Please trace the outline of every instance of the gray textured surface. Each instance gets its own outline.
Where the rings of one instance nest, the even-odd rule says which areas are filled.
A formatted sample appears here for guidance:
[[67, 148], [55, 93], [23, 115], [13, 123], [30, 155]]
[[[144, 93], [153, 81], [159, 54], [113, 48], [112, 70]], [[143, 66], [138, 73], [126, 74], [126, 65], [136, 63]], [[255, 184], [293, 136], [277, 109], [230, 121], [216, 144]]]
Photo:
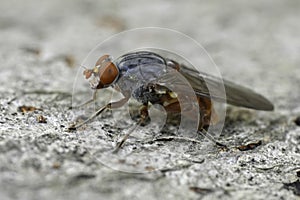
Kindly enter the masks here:
[[[299, 199], [299, 189], [300, 151], [300, 128], [295, 125], [294, 120], [300, 113], [299, 99], [300, 95], [300, 76], [299, 1], [227, 1], [226, 5], [218, 1], [203, 2], [169, 1], [129, 1], [125, 2], [109, 1], [98, 3], [91, 1], [63, 1], [54, 1], [48, 2], [30, 1], [22, 2], [1, 0], [0, 5], [0, 92], [0, 193], [1, 199], [143, 199]], [[99, 120], [91, 124], [90, 131], [96, 129], [94, 137], [78, 137], [81, 132], [67, 133], [61, 125], [66, 126], [73, 118], [72, 111], [67, 109], [71, 104], [72, 89], [77, 67], [94, 46], [112, 34], [126, 29], [145, 26], [157, 26], [175, 29], [191, 36], [201, 43], [208, 51], [225, 77], [253, 88], [268, 97], [274, 102], [276, 109], [273, 113], [259, 112], [230, 107], [228, 112], [227, 121], [221, 140], [232, 147], [261, 140], [263, 144], [253, 150], [242, 151], [232, 148], [227, 152], [211, 146], [206, 152], [197, 152], [197, 148], [184, 157], [167, 150], [177, 146], [176, 142], [161, 142], [153, 144], [153, 152], [164, 152], [164, 155], [158, 154], [158, 165], [165, 162], [170, 166], [154, 173], [134, 174], [115, 171], [105, 166], [91, 155], [91, 147], [88, 142], [97, 142], [97, 135], [102, 139], [110, 132], [119, 134], [120, 130], [110, 125], [109, 115], [104, 116]], [[23, 114], [16, 109], [23, 105], [33, 106], [43, 109]], [[39, 114], [47, 118], [47, 124], [37, 123], [36, 118]], [[128, 165], [135, 160], [127, 160], [119, 165]], [[151, 144], [144, 153], [151, 153]], [[285, 184], [294, 183], [298, 180], [298, 186]]]

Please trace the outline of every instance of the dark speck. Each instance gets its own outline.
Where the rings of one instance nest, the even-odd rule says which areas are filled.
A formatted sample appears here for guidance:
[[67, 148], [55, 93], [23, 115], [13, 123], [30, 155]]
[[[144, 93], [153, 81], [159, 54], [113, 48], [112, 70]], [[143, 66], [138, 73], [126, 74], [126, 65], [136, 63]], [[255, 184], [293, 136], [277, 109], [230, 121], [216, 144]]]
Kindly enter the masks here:
[[213, 190], [209, 188], [194, 187], [190, 187], [189, 189], [194, 192], [200, 194], [205, 195], [209, 193], [213, 192]]
[[108, 133], [113, 133], [113, 131], [111, 130], [107, 130]]
[[300, 126], [300, 116], [298, 116], [294, 121], [297, 126]]
[[93, 174], [82, 173], [80, 174], [79, 174], [73, 177], [69, 180], [69, 183], [72, 185], [77, 184], [81, 181], [82, 181], [95, 178], [97, 176]]
[[299, 177], [300, 179], [300, 170], [296, 172], [297, 177]]

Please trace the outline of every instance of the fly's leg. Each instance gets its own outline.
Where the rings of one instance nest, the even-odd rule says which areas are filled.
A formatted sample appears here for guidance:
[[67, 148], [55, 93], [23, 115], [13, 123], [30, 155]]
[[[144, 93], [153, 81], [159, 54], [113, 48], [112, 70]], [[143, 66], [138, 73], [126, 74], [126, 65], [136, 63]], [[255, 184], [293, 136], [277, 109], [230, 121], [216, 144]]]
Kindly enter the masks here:
[[214, 107], [212, 102], [209, 98], [203, 97], [197, 97], [199, 107], [200, 115], [200, 120], [198, 130], [200, 130], [204, 129], [207, 131], [210, 125], [213, 125], [217, 123], [219, 119], [214, 109]]
[[[200, 119], [198, 129], [198, 133], [202, 135], [203, 137], [208, 139], [216, 145], [221, 147], [227, 149], [226, 145], [222, 144], [215, 139], [212, 135], [207, 132], [208, 129], [211, 124], [216, 124], [218, 120], [218, 118], [213, 107], [213, 105], [210, 99], [203, 97], [197, 97], [198, 101], [200, 114]], [[165, 110], [170, 114], [180, 113], [180, 109], [181, 110], [179, 101], [175, 101], [173, 102], [171, 98], [167, 96], [166, 95], [165, 101], [171, 103], [167, 105], [169, 106], [164, 106]], [[170, 137], [159, 138], [159, 140], [166, 139], [172, 139], [183, 140], [193, 142], [196, 140], [192, 139], [183, 137], [174, 137], [172, 136]], [[189, 117], [189, 113], [185, 113], [185, 117]]]
[[129, 98], [130, 97], [126, 97], [118, 101], [109, 103], [106, 105], [102, 107], [89, 117], [89, 118], [82, 122], [81, 123], [72, 125], [69, 127], [68, 128], [69, 131], [74, 130], [75, 130], [88, 123], [94, 119], [98, 116], [104, 111], [108, 109], [117, 108], [121, 107], [126, 103], [128, 102]]
[[212, 103], [210, 99], [203, 97], [198, 97], [198, 101], [200, 112], [200, 120], [198, 129], [198, 133], [202, 135], [205, 139], [206, 138], [212, 142], [216, 145], [226, 149], [228, 149], [227, 146], [217, 141], [208, 131], [209, 126], [212, 124], [216, 124], [218, 120], [218, 117], [215, 111]]
[[199, 130], [198, 131], [199, 135], [200, 134], [205, 138], [206, 138], [217, 146], [218, 146], [227, 150], [228, 150], [228, 147], [224, 144], [221, 143], [214, 138], [215, 137], [211, 135], [207, 130], [203, 129]]
[[93, 93], [92, 98], [85, 102], [77, 106], [71, 106], [70, 109], [75, 109], [80, 108], [89, 104], [95, 101], [97, 97], [97, 91], [99, 90], [95, 90]]
[[[200, 144], [203, 143], [199, 140], [191, 138], [184, 137], [170, 136], [166, 136], [168, 137], [163, 137], [155, 138], [154, 140], [148, 141], [148, 142], [161, 141], [179, 140], [183, 141], [196, 143]], [[211, 135], [204, 129], [200, 131], [197, 132], [200, 134], [216, 145], [226, 150], [228, 150], [228, 147], [225, 145], [219, 142]]]
[[140, 118], [138, 122], [133, 126], [132, 126], [126, 134], [122, 139], [120, 142], [118, 142], [116, 147], [114, 151], [113, 152], [113, 153], [117, 153], [119, 150], [123, 145], [130, 135], [136, 128], [142, 124], [147, 120], [149, 116], [148, 109], [148, 103], [145, 103], [140, 109]]

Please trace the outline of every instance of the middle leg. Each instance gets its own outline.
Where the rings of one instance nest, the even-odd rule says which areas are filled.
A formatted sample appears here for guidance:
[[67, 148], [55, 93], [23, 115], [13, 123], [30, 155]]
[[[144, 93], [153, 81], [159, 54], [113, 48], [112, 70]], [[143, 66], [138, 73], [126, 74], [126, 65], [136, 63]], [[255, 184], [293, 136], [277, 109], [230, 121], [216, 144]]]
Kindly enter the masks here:
[[122, 146], [123, 146], [125, 142], [128, 138], [138, 126], [142, 125], [145, 121], [146, 120], [147, 120], [149, 116], [148, 107], [148, 103], [144, 103], [140, 109], [140, 118], [136, 124], [130, 128], [128, 132], [126, 134], [122, 139], [120, 142], [118, 142], [116, 147], [114, 151], [113, 152], [113, 153], [117, 153]]

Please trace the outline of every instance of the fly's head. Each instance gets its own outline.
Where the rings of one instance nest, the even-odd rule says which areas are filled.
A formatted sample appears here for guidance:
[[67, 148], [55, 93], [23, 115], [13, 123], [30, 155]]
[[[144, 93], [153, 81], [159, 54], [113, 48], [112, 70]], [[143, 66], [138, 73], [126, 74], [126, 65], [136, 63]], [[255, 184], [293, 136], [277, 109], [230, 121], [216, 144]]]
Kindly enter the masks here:
[[92, 89], [99, 89], [106, 88], [112, 85], [117, 79], [119, 75], [119, 70], [117, 66], [113, 63], [111, 57], [108, 55], [104, 55], [100, 57], [96, 63], [94, 68], [92, 69], [88, 69], [84, 70], [83, 74], [87, 80], [89, 80], [90, 85]]

